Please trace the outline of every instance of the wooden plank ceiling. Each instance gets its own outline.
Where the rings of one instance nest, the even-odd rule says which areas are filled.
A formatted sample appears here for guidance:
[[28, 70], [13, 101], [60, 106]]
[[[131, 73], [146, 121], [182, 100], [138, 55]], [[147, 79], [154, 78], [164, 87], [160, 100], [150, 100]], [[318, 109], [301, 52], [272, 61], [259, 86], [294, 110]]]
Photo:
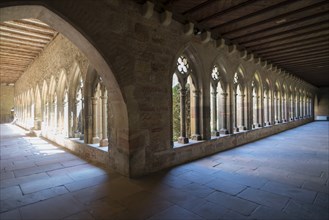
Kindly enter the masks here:
[[56, 36], [57, 32], [51, 28], [46, 24], [38, 20], [34, 19], [24, 19], [20, 20], [16, 20], [12, 21], [0, 22], [0, 84], [14, 84], [18, 79], [24, 72], [28, 67], [38, 56], [43, 50], [53, 39]]
[[[238, 45], [238, 49], [244, 49], [265, 60], [293, 74], [318, 87], [329, 86], [329, 0], [154, 0], [155, 8], [159, 13], [165, 10], [173, 11], [173, 18], [182, 23], [193, 22], [198, 30], [202, 31], [206, 30], [211, 32], [214, 39], [221, 37], [225, 39], [229, 44], [233, 43]], [[139, 4], [144, 4], [146, 0], [136, 0]]]

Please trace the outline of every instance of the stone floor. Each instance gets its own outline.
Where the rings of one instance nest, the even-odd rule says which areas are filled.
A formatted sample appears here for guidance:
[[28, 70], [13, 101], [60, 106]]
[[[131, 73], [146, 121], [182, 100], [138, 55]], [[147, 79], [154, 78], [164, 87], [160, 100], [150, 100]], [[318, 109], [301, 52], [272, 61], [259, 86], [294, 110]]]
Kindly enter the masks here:
[[11, 219], [83, 219], [180, 219], [281, 219], [328, 219], [328, 147], [329, 122], [315, 122], [246, 145], [146, 177], [138, 179], [128, 179], [113, 172], [89, 163], [66, 151], [42, 139], [26, 135], [24, 131], [12, 125], [1, 125], [1, 208], [0, 220]]

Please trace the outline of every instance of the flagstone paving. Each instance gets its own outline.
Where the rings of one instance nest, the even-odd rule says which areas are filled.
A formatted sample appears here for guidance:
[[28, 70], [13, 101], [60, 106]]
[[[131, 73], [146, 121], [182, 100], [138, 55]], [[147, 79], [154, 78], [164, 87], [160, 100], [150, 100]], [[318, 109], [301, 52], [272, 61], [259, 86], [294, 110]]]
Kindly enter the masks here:
[[95, 165], [76, 156], [68, 151], [41, 138], [28, 135], [25, 131], [13, 125], [5, 124], [0, 125], [1, 146], [0, 219], [29, 219], [33, 220], [58, 219], [165, 219], [240, 219], [320, 219], [327, 220], [329, 207], [328, 167], [329, 153], [329, 122], [314, 122], [279, 134], [223, 152], [144, 177], [136, 179], [130, 179], [122, 176], [109, 169]]

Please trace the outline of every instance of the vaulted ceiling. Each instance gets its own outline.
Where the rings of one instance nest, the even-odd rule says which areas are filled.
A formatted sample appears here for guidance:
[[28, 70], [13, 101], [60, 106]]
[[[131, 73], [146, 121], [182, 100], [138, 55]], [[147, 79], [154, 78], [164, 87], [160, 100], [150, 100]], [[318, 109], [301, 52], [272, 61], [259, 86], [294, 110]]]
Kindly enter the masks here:
[[9, 84], [14, 84], [17, 80], [24, 72], [28, 67], [38, 56], [54, 37], [58, 33], [47, 25], [38, 20], [34, 19], [23, 19], [12, 21], [0, 22], [0, 83]]
[[[188, 22], [194, 23], [196, 28], [201, 31], [210, 31], [214, 40], [220, 37], [225, 39], [228, 44], [234, 44], [238, 45], [238, 49], [245, 49], [263, 60], [265, 60], [293, 74], [318, 87], [325, 86], [329, 86], [329, 0], [213, 0], [154, 0], [155, 9], [159, 12], [166, 10], [171, 11], [174, 19], [184, 24]], [[139, 4], [144, 4], [146, 0], [136, 0]]]

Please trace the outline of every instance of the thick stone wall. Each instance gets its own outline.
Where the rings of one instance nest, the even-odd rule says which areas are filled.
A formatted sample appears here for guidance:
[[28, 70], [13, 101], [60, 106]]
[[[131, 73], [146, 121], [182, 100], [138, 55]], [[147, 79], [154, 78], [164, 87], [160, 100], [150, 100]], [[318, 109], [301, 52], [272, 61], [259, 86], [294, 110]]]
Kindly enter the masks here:
[[7, 123], [12, 121], [14, 117], [13, 112], [11, 112], [11, 111], [14, 106], [14, 86], [2, 85], [0, 85], [0, 123]]
[[[74, 0], [66, 1], [33, 1], [34, 4], [40, 4], [48, 8], [37, 12], [36, 17], [56, 28], [61, 28], [63, 23], [56, 21], [47, 10], [54, 11], [71, 24], [91, 42], [107, 63], [112, 72], [102, 72], [98, 67], [99, 62], [80, 41], [75, 41], [77, 34], [70, 32], [66, 36], [76, 44], [85, 53], [87, 58], [108, 84], [110, 89], [113, 81], [109, 80], [113, 74], [120, 90], [122, 94], [127, 112], [115, 110], [109, 112], [109, 119], [118, 118], [113, 126], [118, 126], [128, 121], [128, 127], [124, 130], [110, 130], [109, 135], [109, 143], [113, 146], [113, 150], [109, 156], [113, 159], [113, 167], [120, 172], [129, 176], [139, 176], [212, 153], [224, 149], [253, 140], [259, 135], [266, 136], [304, 122], [308, 122], [310, 119], [250, 131], [216, 140], [210, 140], [210, 91], [211, 71], [215, 63], [225, 75], [226, 91], [229, 95], [227, 105], [228, 113], [228, 129], [233, 134], [233, 115], [232, 111], [233, 99], [233, 74], [240, 69], [243, 74], [243, 82], [246, 89], [247, 127], [251, 129], [251, 82], [255, 75], [259, 76], [261, 91], [267, 79], [272, 103], [275, 89], [295, 97], [313, 97], [316, 89], [309, 84], [266, 62], [254, 57], [245, 51], [238, 51], [235, 45], [227, 45], [221, 40], [208, 39], [202, 35], [188, 34], [184, 33], [185, 26], [173, 20], [168, 23], [161, 24], [161, 15], [155, 11], [149, 19], [143, 17], [141, 13], [141, 6], [133, 1], [105, 1], [100, 0], [91, 4], [86, 1], [80, 1], [78, 5]], [[190, 59], [193, 70], [193, 75], [199, 87], [200, 93], [200, 131], [203, 141], [190, 147], [173, 148], [171, 141], [171, 104], [172, 77], [176, 67], [177, 59], [182, 53]], [[35, 74], [31, 69], [16, 86], [16, 94], [28, 87], [28, 83], [33, 83], [36, 79], [31, 80]], [[21, 17], [31, 12], [15, 8], [10, 11], [10, 16], [17, 10]], [[68, 61], [58, 61], [50, 52], [48, 61], [53, 59], [57, 62], [72, 63]], [[38, 71], [41, 78], [48, 71]], [[73, 26], [66, 26], [60, 30], [65, 31]], [[48, 68], [63, 68], [64, 64]], [[272, 115], [271, 122], [275, 121]], [[117, 100], [108, 100], [114, 102]]]

